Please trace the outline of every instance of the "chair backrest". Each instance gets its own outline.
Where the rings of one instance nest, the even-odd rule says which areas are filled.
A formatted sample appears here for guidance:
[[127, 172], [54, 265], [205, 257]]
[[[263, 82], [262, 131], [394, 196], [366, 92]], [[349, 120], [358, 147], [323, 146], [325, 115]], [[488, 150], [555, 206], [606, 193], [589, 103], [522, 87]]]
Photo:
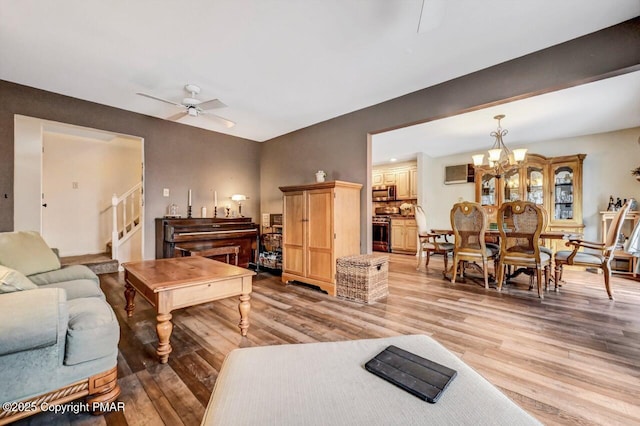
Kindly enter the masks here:
[[506, 202], [501, 205], [498, 212], [498, 226], [500, 234], [501, 252], [508, 256], [517, 256], [519, 257], [540, 259], [539, 242], [540, 235], [542, 231], [544, 218], [542, 211], [535, 203], [523, 201], [516, 201], [512, 202]]
[[609, 228], [605, 240], [605, 250], [614, 250], [626, 215], [629, 210], [632, 200], [633, 199], [629, 199], [615, 215]]
[[540, 210], [542, 214], [543, 218], [543, 225], [542, 230], [543, 232], [547, 230], [548, 225], [549, 221], [549, 215], [545, 209], [541, 207]]
[[455, 240], [455, 251], [486, 253], [485, 234], [487, 221], [485, 211], [479, 203], [471, 202], [461, 202], [453, 205], [450, 215], [451, 225], [454, 232]]
[[416, 204], [414, 214], [415, 216], [416, 224], [418, 228], [418, 234], [424, 235], [429, 233], [427, 226], [426, 214], [425, 213], [421, 206], [417, 205]]

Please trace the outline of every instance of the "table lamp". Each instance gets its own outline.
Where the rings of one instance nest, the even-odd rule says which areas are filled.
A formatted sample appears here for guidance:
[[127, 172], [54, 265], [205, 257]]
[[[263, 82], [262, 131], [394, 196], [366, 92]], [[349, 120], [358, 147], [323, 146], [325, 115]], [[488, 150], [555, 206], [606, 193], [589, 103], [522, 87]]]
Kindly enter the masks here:
[[244, 201], [248, 199], [245, 195], [241, 194], [233, 194], [231, 197], [232, 201], [234, 201], [238, 203], [238, 213], [240, 217], [244, 217], [242, 214], [241, 209], [242, 201]]

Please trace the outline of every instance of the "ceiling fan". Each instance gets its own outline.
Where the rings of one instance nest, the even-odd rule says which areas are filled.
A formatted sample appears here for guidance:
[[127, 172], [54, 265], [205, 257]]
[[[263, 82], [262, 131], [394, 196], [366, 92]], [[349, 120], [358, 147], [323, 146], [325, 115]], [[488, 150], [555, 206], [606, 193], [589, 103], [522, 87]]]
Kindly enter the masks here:
[[192, 84], [187, 84], [184, 88], [191, 96], [183, 98], [181, 103], [164, 99], [148, 94], [138, 92], [137, 95], [143, 96], [152, 99], [173, 105], [184, 109], [183, 111], [167, 118], [168, 120], [175, 121], [183, 117], [187, 116], [197, 117], [201, 114], [224, 125], [228, 128], [235, 126], [235, 122], [229, 120], [209, 112], [210, 110], [220, 108], [227, 107], [224, 103], [217, 99], [213, 99], [206, 101], [202, 101], [196, 98], [196, 95], [200, 93], [200, 87]]
[[436, 29], [442, 24], [445, 14], [445, 0], [423, 0], [422, 3], [417, 33], [425, 33]]

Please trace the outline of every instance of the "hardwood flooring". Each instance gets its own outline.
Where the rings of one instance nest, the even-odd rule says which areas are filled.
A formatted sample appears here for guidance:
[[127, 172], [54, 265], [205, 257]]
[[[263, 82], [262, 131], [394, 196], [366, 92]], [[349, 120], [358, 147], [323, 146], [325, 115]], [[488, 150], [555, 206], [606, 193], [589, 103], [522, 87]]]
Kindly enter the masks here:
[[139, 296], [133, 319], [125, 316], [122, 274], [101, 275], [102, 286], [120, 321], [121, 333], [118, 374], [125, 409], [97, 417], [86, 414], [57, 415], [45, 413], [20, 422], [24, 424], [136, 425], [199, 425], [224, 358], [232, 350], [239, 347], [383, 337], [402, 334], [427, 334], [436, 339], [466, 362], [518, 404], [545, 424], [620, 425], [640, 424], [640, 282], [614, 277], [612, 284], [616, 301], [607, 299], [602, 276], [587, 272], [565, 271], [565, 282], [559, 292], [548, 291], [541, 302], [535, 290], [528, 292], [528, 278], [522, 277], [498, 292], [493, 288], [485, 290], [479, 280], [451, 283], [442, 279], [442, 259], [433, 257], [428, 271], [416, 271], [414, 256], [390, 255], [389, 295], [386, 300], [368, 305], [337, 299], [302, 285], [282, 285], [278, 277], [262, 272], [255, 278], [248, 337], [241, 338], [238, 326], [239, 316], [236, 297], [173, 312], [174, 330], [170, 340], [174, 349], [166, 366], [158, 364], [155, 352], [156, 339], [154, 311]]

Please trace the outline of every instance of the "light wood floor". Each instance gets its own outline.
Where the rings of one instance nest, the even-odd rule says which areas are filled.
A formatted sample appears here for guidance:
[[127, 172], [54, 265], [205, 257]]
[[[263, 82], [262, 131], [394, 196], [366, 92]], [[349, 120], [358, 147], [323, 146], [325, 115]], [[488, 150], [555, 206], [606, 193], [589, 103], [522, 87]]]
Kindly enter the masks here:
[[119, 378], [125, 410], [103, 416], [42, 414], [20, 423], [25, 424], [196, 425], [200, 422], [225, 355], [239, 347], [383, 337], [401, 334], [426, 334], [432, 336], [470, 365], [518, 404], [545, 424], [620, 425], [640, 424], [640, 282], [617, 277], [612, 281], [616, 301], [608, 301], [601, 274], [565, 271], [565, 283], [560, 292], [547, 292], [542, 302], [534, 291], [528, 291], [527, 277], [521, 278], [498, 293], [495, 289], [485, 290], [478, 281], [452, 284], [442, 279], [442, 259], [434, 257], [428, 271], [415, 272], [414, 256], [391, 255], [389, 279], [390, 295], [382, 302], [366, 305], [341, 300], [300, 285], [282, 286], [278, 278], [262, 272], [255, 278], [248, 337], [241, 338], [238, 327], [237, 299], [227, 299], [174, 312], [173, 352], [167, 365], [158, 365], [155, 354], [155, 314], [139, 296], [134, 317], [127, 320], [124, 305], [122, 274], [102, 274], [102, 286], [119, 318], [121, 327]]

